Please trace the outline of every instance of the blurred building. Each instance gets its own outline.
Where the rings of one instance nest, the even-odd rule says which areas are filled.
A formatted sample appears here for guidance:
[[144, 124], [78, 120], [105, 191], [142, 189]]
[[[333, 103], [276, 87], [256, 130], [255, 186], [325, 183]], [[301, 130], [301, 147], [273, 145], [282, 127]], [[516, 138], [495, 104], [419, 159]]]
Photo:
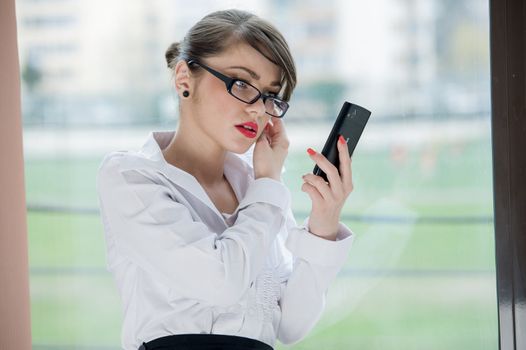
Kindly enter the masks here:
[[480, 27], [480, 23], [487, 23], [487, 10], [475, 0], [448, 1], [430, 0], [375, 0], [368, 2], [353, 0], [265, 0], [228, 1], [194, 0], [191, 7], [183, 0], [88, 1], [72, 0], [17, 0], [20, 61], [22, 73], [25, 122], [62, 124], [73, 123], [93, 124], [152, 123], [171, 123], [177, 115], [177, 101], [164, 57], [165, 50], [173, 41], [179, 41], [194, 23], [211, 11], [228, 8], [238, 8], [251, 11], [271, 21], [282, 31], [288, 41], [297, 64], [298, 82], [287, 118], [298, 121], [332, 120], [344, 100], [360, 104], [372, 110], [376, 119], [466, 113], [489, 108], [489, 82], [485, 82], [488, 73], [486, 28]]
[[338, 39], [338, 64], [342, 74], [348, 82], [347, 98], [372, 110], [376, 119], [392, 117], [401, 111], [406, 113], [421, 112], [430, 98], [429, 93], [424, 87], [430, 85], [435, 77], [434, 24], [434, 14], [433, 7], [436, 0], [377, 0], [368, 2], [340, 0], [338, 4], [341, 24]]
[[133, 1], [115, 0], [111, 1], [95, 0], [90, 1], [70, 0], [18, 0], [17, 4], [19, 48], [23, 85], [24, 106], [33, 110], [24, 110], [24, 115], [31, 112], [39, 122], [56, 124], [69, 123], [106, 123], [141, 122], [141, 118], [147, 120], [156, 118], [158, 89], [163, 57], [158, 55], [159, 50], [159, 9], [154, 6], [155, 2], [141, 0]]

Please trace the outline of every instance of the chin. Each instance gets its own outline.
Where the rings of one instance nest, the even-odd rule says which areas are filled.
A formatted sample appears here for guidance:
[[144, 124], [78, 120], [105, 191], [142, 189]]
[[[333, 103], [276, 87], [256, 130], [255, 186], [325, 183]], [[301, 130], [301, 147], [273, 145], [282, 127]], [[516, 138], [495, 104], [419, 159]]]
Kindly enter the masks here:
[[232, 147], [227, 147], [226, 150], [236, 154], [243, 154], [247, 152], [255, 143], [257, 141], [252, 141], [254, 142], [246, 143], [237, 143], [230, 146]]
[[246, 147], [241, 147], [237, 146], [239, 147], [234, 147], [227, 150], [229, 151], [236, 154], [243, 154], [247, 152], [250, 148], [250, 146]]

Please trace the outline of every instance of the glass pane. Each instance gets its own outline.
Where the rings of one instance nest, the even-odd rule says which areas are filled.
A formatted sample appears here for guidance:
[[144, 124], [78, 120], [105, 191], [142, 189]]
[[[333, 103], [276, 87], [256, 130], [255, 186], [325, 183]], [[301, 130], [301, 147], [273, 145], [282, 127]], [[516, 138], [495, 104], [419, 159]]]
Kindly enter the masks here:
[[320, 321], [304, 340], [292, 346], [276, 345], [276, 349], [496, 349], [498, 336], [493, 231], [490, 123], [488, 1], [399, 0], [361, 1], [200, 1], [190, 6], [181, 1], [135, 1], [17, 0], [18, 29], [23, 100], [25, 160], [28, 213], [33, 349], [114, 349], [120, 346], [121, 304], [115, 283], [106, 268], [104, 237], [97, 207], [95, 176], [103, 155], [113, 150], [139, 149], [151, 131], [176, 129], [178, 108], [170, 73], [165, 67], [164, 52], [171, 42], [181, 40], [190, 26], [211, 10], [232, 7], [244, 8], [272, 21], [284, 34], [296, 59], [299, 81], [284, 120], [291, 143], [283, 180], [291, 190], [295, 215], [299, 224], [310, 213], [310, 199], [301, 189], [301, 175], [311, 171], [314, 165], [306, 153], [307, 146], [320, 151], [344, 99], [370, 109], [373, 113], [353, 156], [354, 190], [343, 209], [342, 220], [356, 235], [348, 262], [328, 291], [327, 305]]

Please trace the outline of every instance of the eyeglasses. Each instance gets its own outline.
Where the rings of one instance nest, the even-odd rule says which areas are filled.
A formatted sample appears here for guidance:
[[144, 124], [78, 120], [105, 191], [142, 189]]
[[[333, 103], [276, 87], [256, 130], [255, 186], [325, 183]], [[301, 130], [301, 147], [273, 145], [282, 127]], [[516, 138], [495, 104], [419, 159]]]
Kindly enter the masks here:
[[261, 93], [256, 87], [243, 80], [231, 78], [203, 64], [191, 59], [188, 61], [188, 65], [197, 65], [203, 68], [216, 77], [225, 83], [228, 93], [237, 99], [248, 104], [252, 104], [256, 102], [261, 98], [263, 100], [265, 108], [265, 112], [270, 115], [277, 118], [282, 118], [289, 107], [288, 103], [274, 96]]

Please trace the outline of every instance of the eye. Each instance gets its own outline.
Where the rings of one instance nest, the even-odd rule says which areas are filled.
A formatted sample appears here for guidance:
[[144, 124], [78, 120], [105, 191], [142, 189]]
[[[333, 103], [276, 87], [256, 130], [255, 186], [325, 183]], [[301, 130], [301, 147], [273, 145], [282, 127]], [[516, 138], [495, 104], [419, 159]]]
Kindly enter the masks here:
[[250, 87], [247, 83], [241, 80], [236, 80], [234, 84], [237, 87], [235, 88], [242, 89], [249, 89]]

